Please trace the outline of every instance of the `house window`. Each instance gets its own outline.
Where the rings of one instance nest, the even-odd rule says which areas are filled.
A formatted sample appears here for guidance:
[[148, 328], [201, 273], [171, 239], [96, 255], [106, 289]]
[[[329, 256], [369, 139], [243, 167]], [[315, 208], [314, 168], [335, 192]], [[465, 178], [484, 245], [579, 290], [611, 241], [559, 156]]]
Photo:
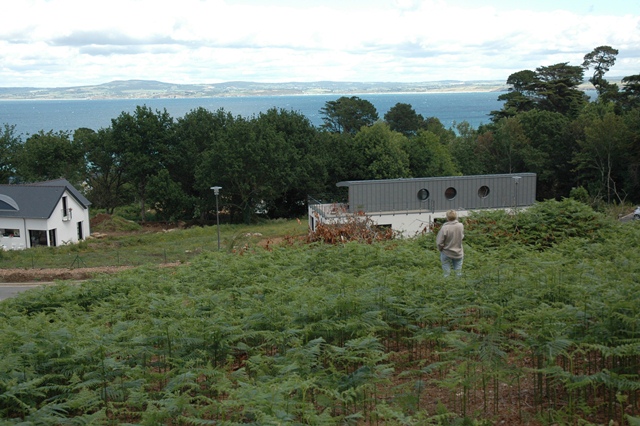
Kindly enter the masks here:
[[56, 229], [52, 229], [48, 231], [49, 235], [49, 246], [54, 247], [58, 246], [57, 245]]
[[429, 197], [430, 194], [428, 190], [424, 188], [418, 191], [417, 196], [420, 201], [426, 201]]
[[489, 187], [485, 185], [486, 186], [481, 186], [478, 190], [478, 196], [481, 198], [485, 198], [489, 195], [490, 191]]
[[67, 198], [68, 197], [64, 196], [62, 198], [62, 204], [63, 216], [66, 217], [69, 215], [68, 212]]
[[20, 237], [20, 230], [18, 229], [1, 229], [0, 232], [1, 232], [3, 237]]
[[29, 230], [30, 247], [34, 247], [42, 245], [42, 246], [46, 246], [47, 244], [47, 232], [43, 230]]
[[452, 200], [456, 197], [457, 193], [457, 191], [455, 188], [451, 187], [450, 187], [445, 190], [445, 196], [447, 200]]
[[77, 223], [77, 231], [78, 241], [80, 241], [84, 239], [83, 236], [83, 230], [82, 226], [83, 222], [81, 221]]

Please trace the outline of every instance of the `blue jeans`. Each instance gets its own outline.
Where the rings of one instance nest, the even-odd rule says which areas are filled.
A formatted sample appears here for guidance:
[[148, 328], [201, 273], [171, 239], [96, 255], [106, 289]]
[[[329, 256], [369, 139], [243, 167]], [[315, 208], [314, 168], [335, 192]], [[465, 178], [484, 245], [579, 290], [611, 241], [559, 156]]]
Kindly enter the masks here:
[[444, 252], [440, 252], [440, 256], [443, 272], [444, 270], [444, 276], [446, 277], [450, 276], [451, 268], [455, 271], [457, 276], [461, 276], [462, 272], [463, 258], [456, 259], [448, 257]]

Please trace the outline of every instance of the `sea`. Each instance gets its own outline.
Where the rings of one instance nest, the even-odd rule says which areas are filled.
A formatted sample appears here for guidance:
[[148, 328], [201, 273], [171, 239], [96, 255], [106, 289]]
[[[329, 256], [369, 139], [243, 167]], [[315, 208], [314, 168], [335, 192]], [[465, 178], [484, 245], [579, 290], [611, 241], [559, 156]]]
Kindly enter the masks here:
[[94, 130], [110, 127], [112, 119], [117, 118], [123, 112], [132, 113], [137, 106], [146, 106], [154, 110], [166, 111], [175, 119], [180, 118], [192, 110], [201, 107], [214, 112], [221, 109], [234, 115], [248, 118], [273, 108], [292, 110], [302, 114], [308, 118], [313, 125], [321, 126], [323, 122], [320, 111], [328, 101], [334, 101], [343, 96], [357, 96], [370, 102], [374, 105], [381, 119], [397, 103], [410, 104], [416, 112], [424, 117], [437, 117], [446, 128], [451, 128], [457, 123], [466, 121], [474, 128], [490, 122], [490, 112], [502, 108], [502, 101], [498, 101], [499, 92], [449, 92], [447, 93], [416, 93], [380, 94], [255, 96], [229, 97], [153, 99], [69, 100], [0, 100], [0, 126], [9, 125], [15, 126], [15, 133], [23, 138], [41, 131], [67, 131], [72, 132], [79, 128], [89, 128]]

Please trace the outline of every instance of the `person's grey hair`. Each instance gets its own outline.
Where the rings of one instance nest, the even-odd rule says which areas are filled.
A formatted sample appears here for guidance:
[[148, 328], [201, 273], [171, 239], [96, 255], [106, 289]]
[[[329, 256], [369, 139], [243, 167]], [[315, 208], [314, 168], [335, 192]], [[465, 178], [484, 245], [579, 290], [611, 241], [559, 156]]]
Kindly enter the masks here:
[[453, 221], [457, 219], [457, 212], [454, 210], [448, 210], [446, 213], [447, 220], [449, 221]]

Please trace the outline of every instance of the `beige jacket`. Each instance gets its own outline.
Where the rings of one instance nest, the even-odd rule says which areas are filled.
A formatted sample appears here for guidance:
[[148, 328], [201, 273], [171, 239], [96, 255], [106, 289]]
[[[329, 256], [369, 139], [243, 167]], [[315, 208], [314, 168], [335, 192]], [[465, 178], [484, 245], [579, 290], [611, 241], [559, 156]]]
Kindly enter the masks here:
[[443, 224], [437, 235], [436, 241], [438, 250], [442, 252], [447, 256], [454, 259], [458, 259], [463, 258], [464, 254], [462, 243], [464, 236], [464, 225], [457, 220], [449, 221]]

